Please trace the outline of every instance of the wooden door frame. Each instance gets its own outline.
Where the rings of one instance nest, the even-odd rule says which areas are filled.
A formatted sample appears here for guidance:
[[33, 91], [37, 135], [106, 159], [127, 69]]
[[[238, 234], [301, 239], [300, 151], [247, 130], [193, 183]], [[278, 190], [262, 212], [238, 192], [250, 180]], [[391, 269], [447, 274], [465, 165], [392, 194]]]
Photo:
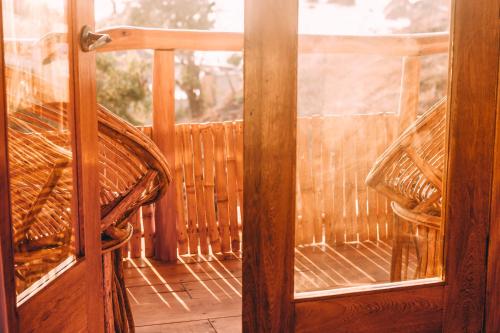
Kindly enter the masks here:
[[298, 7], [297, 0], [245, 0], [244, 65], [244, 166], [244, 217], [245, 225], [243, 229], [243, 332], [289, 332], [293, 327], [293, 286], [295, 198], [296, 120], [297, 43], [298, 39], [297, 23]]
[[17, 322], [15, 284], [12, 235], [10, 207], [10, 190], [8, 161], [7, 122], [7, 108], [5, 94], [6, 88], [5, 83], [4, 60], [3, 25], [2, 7], [3, 3], [0, 0], [0, 331], [5, 332], [18, 332]]
[[[496, 127], [495, 152], [495, 158], [493, 171], [492, 194], [488, 253], [487, 285], [486, 290], [486, 305], [485, 332], [500, 332], [500, 239], [500, 110], [500, 84], [497, 84], [497, 108]], [[499, 82], [500, 80], [500, 65], [499, 67]]]
[[90, 332], [100, 332], [104, 330], [103, 275], [101, 253], [101, 219], [100, 202], [95, 199], [100, 197], [99, 182], [98, 141], [98, 134], [96, 84], [95, 76], [96, 72], [96, 57], [95, 52], [83, 52], [80, 46], [80, 34], [83, 26], [88, 24], [94, 31], [95, 25], [94, 1], [69, 0], [70, 8], [69, 19], [73, 61], [78, 66], [73, 66], [74, 88], [74, 104], [76, 111], [76, 140], [77, 146], [76, 155], [81, 164], [77, 177], [79, 193], [77, 199], [81, 202], [79, 216], [81, 227], [87, 226], [79, 231], [85, 236], [84, 251], [85, 259], [94, 270], [85, 274], [87, 286], [92, 289], [87, 291], [87, 318], [94, 320], [88, 322], [88, 328]]
[[[495, 140], [497, 109], [499, 42], [499, 30], [498, 14], [500, 9], [498, 0], [473, 1], [456, 0], [452, 9], [451, 32], [451, 69], [449, 90], [448, 123], [449, 128], [445, 203], [445, 272], [446, 280], [444, 304], [444, 319], [443, 328], [445, 332], [476, 331], [482, 330], [485, 312], [488, 239], [490, 232], [490, 218], [492, 199], [492, 184], [494, 168]], [[470, 315], [476, 311], [477, 316]]]
[[[85, 258], [76, 263], [72, 268], [50, 283], [36, 294], [37, 302], [27, 302], [17, 307], [16, 302], [9, 197], [9, 186], [7, 138], [7, 112], [5, 96], [3, 41], [3, 20], [0, 9], [0, 109], [0, 222], [1, 261], [0, 266], [4, 273], [0, 276], [0, 327], [6, 332], [14, 332], [51, 327], [46, 307], [39, 304], [53, 304], [60, 310], [66, 310], [68, 317], [58, 319], [71, 321], [78, 309], [67, 309], [68, 306], [76, 305], [81, 300], [77, 298], [75, 303], [62, 302], [66, 295], [80, 289], [80, 293], [83, 297], [84, 309], [87, 320], [85, 324], [89, 332], [104, 332], [104, 307], [103, 303], [100, 226], [100, 206], [98, 200], [99, 196], [98, 177], [98, 156], [96, 96], [95, 77], [95, 52], [82, 52], [79, 43], [81, 27], [85, 24], [94, 27], [94, 14], [93, 1], [68, 0], [68, 43], [72, 46], [69, 51], [69, 57], [73, 86], [70, 87], [70, 102], [76, 110], [73, 121], [75, 144], [74, 155], [79, 162], [76, 170], [77, 198], [79, 209], [77, 213], [80, 225], [79, 236], [85, 240], [77, 254]], [[28, 316], [46, 326], [24, 327], [21, 318]], [[50, 299], [53, 294], [61, 294], [59, 300]], [[65, 326], [58, 326], [58, 330]]]
[[[245, 79], [244, 142], [245, 173], [244, 218], [246, 222], [243, 232], [243, 332], [326, 331], [359, 331], [361, 322], [367, 325], [364, 330], [411, 331], [481, 331], [483, 327], [486, 301], [487, 242], [491, 228], [498, 228], [498, 222], [490, 223], [490, 209], [499, 209], [491, 204], [497, 99], [499, 45], [498, 0], [481, 1], [455, 0], [452, 8], [450, 74], [448, 124], [449, 129], [445, 203], [445, 281], [437, 284], [401, 287], [391, 289], [321, 297], [311, 300], [294, 300], [293, 288], [295, 196], [297, 32], [297, 0], [245, 0]], [[492, 275], [488, 281], [489, 291], [495, 287]], [[492, 250], [499, 244], [490, 244]], [[375, 306], [381, 311], [371, 311]], [[498, 171], [495, 178], [498, 185]]]

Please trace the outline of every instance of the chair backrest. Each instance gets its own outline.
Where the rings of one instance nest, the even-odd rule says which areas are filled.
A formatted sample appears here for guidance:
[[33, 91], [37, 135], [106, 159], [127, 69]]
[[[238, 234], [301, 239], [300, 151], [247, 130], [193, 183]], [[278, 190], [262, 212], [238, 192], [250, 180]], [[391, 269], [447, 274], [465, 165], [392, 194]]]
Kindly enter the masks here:
[[105, 234], [109, 227], [122, 227], [127, 218], [137, 211], [139, 207], [152, 203], [159, 199], [166, 189], [172, 178], [170, 169], [164, 157], [154, 142], [138, 129], [116, 116], [102, 106], [98, 105], [99, 166], [101, 191], [100, 199], [101, 205], [101, 227]]
[[442, 179], [444, 166], [445, 126], [446, 98], [443, 98], [407, 129], [401, 135], [377, 160], [366, 178], [366, 184], [393, 200], [402, 207], [415, 213], [441, 217]]

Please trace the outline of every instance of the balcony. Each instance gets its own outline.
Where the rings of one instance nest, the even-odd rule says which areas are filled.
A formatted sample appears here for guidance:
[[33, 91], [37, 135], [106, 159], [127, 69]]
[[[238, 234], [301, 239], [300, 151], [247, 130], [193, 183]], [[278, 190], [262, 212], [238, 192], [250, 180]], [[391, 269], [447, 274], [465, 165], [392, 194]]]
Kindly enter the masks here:
[[[174, 57], [175, 51], [243, 51], [243, 35], [236, 33], [151, 29], [131, 27], [121, 27], [102, 30], [113, 38], [113, 42], [98, 51], [105, 52], [136, 50], [153, 50], [153, 125], [140, 128], [144, 133], [155, 141], [174, 168], [174, 182], [164, 199], [152, 206], [144, 206], [140, 212], [131, 218], [134, 234], [125, 253], [129, 259], [125, 273], [131, 284], [129, 290], [133, 298], [137, 297], [139, 312], [147, 311], [140, 305], [146, 286], [166, 281], [186, 281], [177, 293], [171, 291], [165, 296], [181, 314], [200, 311], [197, 318], [211, 318], [224, 316], [239, 316], [240, 310], [242, 229], [247, 221], [243, 221], [242, 206], [244, 191], [243, 120], [199, 123], [175, 123], [175, 68]], [[417, 267], [416, 248], [411, 242], [406, 242], [395, 267], [393, 260], [394, 218], [389, 199], [366, 185], [364, 181], [377, 158], [417, 116], [421, 64], [423, 57], [448, 53], [448, 35], [444, 33], [426, 34], [379, 36], [330, 36], [308, 35], [300, 36], [299, 47], [301, 54], [339, 54], [396, 57], [401, 59], [401, 81], [398, 107], [390, 110], [373, 110], [360, 114], [300, 115], [298, 120], [296, 216], [295, 225], [295, 290], [297, 294], [337, 288], [350, 288], [363, 284], [388, 282], [398, 269], [398, 280], [433, 277], [441, 270], [436, 230], [424, 228], [420, 230], [420, 241], [425, 244], [425, 264]], [[162, 323], [161, 317], [170, 311], [148, 316], [137, 315], [136, 324], [147, 325]], [[193, 288], [214, 308], [198, 307], [188, 295], [188, 288]], [[177, 260], [179, 267], [166, 265], [150, 259], [156, 253], [156, 257], [168, 261]], [[159, 305], [166, 300], [159, 296], [153, 303]], [[166, 290], [176, 290], [174, 282]], [[220, 309], [214, 302], [228, 305]], [[183, 320], [184, 314], [171, 320]]]
[[[155, 142], [173, 171], [173, 181], [164, 197], [157, 203], [143, 206], [128, 219], [134, 229], [131, 239], [123, 249], [123, 255], [127, 260], [125, 272], [133, 310], [138, 313], [134, 323], [140, 326], [158, 324], [157, 316], [171, 315], [169, 311], [146, 315], [140, 301], [151, 289], [159, 296], [148, 305], [173, 302], [178, 315], [172, 316], [171, 321], [182, 321], [186, 311], [198, 318], [233, 316], [240, 311], [242, 229], [247, 221], [243, 220], [243, 182], [245, 171], [243, 136], [243, 120], [175, 123], [175, 51], [242, 52], [244, 35], [237, 33], [151, 29], [132, 27], [118, 27], [100, 31], [111, 36], [112, 42], [97, 51], [102, 52], [118, 52], [134, 50], [153, 50], [152, 91], [153, 98], [152, 126], [141, 126], [140, 130]], [[299, 115], [297, 119], [297, 186], [295, 222], [295, 294], [306, 293], [400, 280], [436, 277], [441, 271], [439, 231], [423, 227], [419, 232], [419, 241], [425, 245], [419, 256], [426, 257], [423, 266], [417, 263], [417, 245], [406, 241], [395, 260], [394, 243], [394, 214], [387, 196], [367, 186], [364, 180], [377, 159], [418, 116], [418, 108], [421, 65], [423, 57], [448, 53], [448, 36], [445, 32], [413, 35], [340, 36], [301, 35], [299, 42], [300, 55], [329, 54], [364, 55], [399, 58], [401, 63], [398, 107], [393, 109], [374, 109], [361, 113]], [[190, 286], [201, 292], [200, 297], [230, 304], [226, 309], [197, 307], [189, 297]], [[64, 35], [46, 36], [39, 49], [51, 55], [51, 49]], [[111, 254], [105, 254], [104, 261], [106, 283], [111, 284], [112, 275]], [[115, 165], [102, 165], [101, 174], [112, 175]], [[6, 47], [22, 49], [25, 42], [11, 41]], [[163, 295], [164, 291], [174, 298], [167, 302]], [[112, 300], [108, 298], [107, 311], [112, 308]], [[211, 285], [215, 277], [222, 284]], [[34, 86], [40, 86], [40, 82], [30, 82]], [[167, 281], [175, 281], [172, 288]], [[52, 94], [41, 90], [40, 94]], [[158, 290], [157, 284], [165, 285]]]

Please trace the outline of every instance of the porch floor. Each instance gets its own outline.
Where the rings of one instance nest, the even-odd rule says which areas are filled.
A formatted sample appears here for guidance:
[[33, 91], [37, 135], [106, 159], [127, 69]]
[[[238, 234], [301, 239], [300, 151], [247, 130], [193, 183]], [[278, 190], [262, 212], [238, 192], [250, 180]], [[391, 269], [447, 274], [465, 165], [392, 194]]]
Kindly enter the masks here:
[[[125, 278], [136, 327], [138, 333], [183, 332], [205, 332], [230, 333], [241, 332], [241, 312], [242, 262], [240, 257], [232, 255], [224, 260], [216, 258], [180, 258], [177, 264], [166, 264], [150, 259], [128, 259], [125, 263]], [[334, 247], [323, 245], [296, 247], [295, 278], [296, 292], [337, 288], [369, 283], [388, 282], [390, 269], [391, 245], [385, 242], [365, 242]]]

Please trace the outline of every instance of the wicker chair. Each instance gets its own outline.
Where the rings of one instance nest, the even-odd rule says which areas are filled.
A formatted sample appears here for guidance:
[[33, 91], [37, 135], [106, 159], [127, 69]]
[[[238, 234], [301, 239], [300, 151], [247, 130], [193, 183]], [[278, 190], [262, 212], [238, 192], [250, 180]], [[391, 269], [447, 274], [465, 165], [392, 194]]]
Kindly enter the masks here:
[[[377, 160], [367, 177], [366, 184], [388, 197], [392, 201], [391, 206], [395, 216], [391, 270], [391, 282], [409, 278], [409, 268], [410, 248], [414, 248], [416, 257], [416, 267], [412, 268], [414, 271], [413, 278], [420, 278], [440, 275], [441, 270], [442, 230], [441, 208], [442, 198], [442, 179], [444, 164], [445, 124], [446, 98], [443, 98], [406, 130], [402, 134]], [[406, 255], [403, 261], [403, 251]]]
[[[68, 131], [59, 129], [53, 124], [67, 123], [67, 104], [55, 103], [44, 105], [34, 103], [9, 114], [9, 129], [8, 133], [10, 160], [11, 204], [13, 227], [14, 259], [16, 277], [16, 288], [18, 293], [24, 290], [62, 262], [74, 251], [75, 243], [74, 227], [70, 211], [73, 189], [71, 141]], [[169, 167], [155, 144], [138, 130], [98, 105], [98, 143], [102, 249], [103, 253], [113, 250], [113, 310], [117, 332], [133, 331], [133, 319], [123, 279], [121, 248], [131, 236], [133, 229], [126, 219], [143, 205], [153, 203], [161, 197], [171, 180]]]
[[[35, 281], [68, 255], [72, 244], [69, 240], [74, 236], [70, 210], [72, 193], [72, 158], [70, 137], [66, 131], [59, 131], [51, 125], [54, 119], [60, 119], [66, 116], [66, 104], [38, 105], [34, 104], [9, 115], [10, 172], [12, 195], [13, 236], [15, 251], [15, 266], [19, 289]], [[137, 211], [140, 206], [154, 202], [163, 194], [171, 178], [169, 169], [164, 158], [154, 143], [135, 128], [112, 114], [103, 107], [98, 105], [99, 173], [102, 241], [103, 251], [112, 250], [129, 238], [133, 230], [127, 222], [127, 217]]]

